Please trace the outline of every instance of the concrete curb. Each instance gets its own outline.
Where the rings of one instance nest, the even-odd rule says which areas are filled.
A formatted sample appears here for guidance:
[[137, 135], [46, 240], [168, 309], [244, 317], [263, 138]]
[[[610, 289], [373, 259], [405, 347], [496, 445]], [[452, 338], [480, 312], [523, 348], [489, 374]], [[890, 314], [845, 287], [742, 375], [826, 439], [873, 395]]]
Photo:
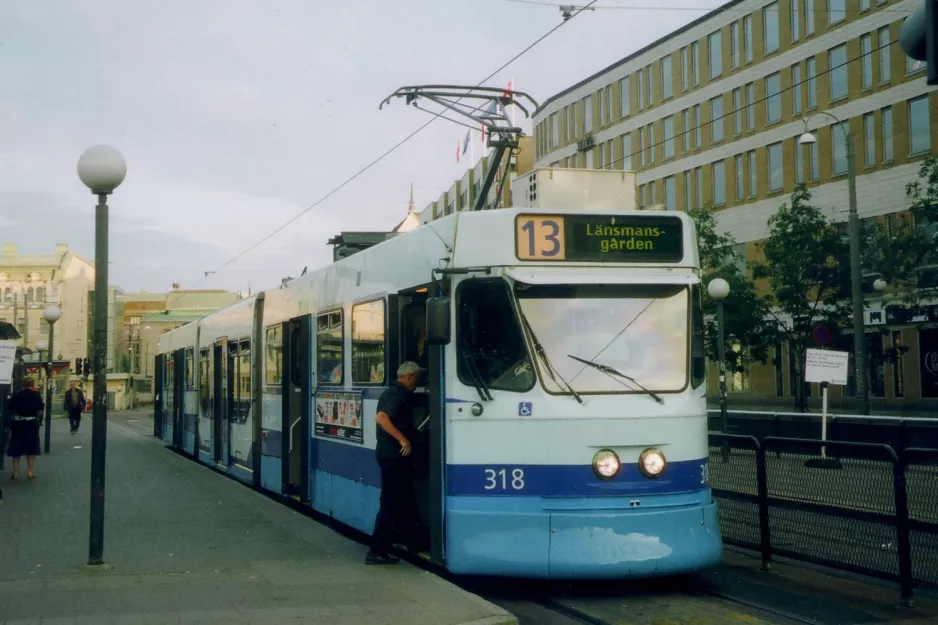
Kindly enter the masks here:
[[471, 599], [481, 607], [490, 612], [492, 615], [469, 621], [464, 621], [457, 624], [460, 625], [519, 625], [518, 619], [513, 614], [475, 594], [465, 590], [446, 580], [432, 573], [425, 571], [425, 574], [432, 577], [435, 583], [445, 586], [449, 589], [462, 593]]

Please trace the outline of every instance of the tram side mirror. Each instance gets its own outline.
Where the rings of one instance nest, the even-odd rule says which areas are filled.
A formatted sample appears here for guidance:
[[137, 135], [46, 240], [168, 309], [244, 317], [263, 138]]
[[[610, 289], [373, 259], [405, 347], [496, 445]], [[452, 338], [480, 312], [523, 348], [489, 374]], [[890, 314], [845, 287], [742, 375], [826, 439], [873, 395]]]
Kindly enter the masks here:
[[429, 298], [426, 302], [426, 317], [427, 343], [431, 345], [445, 345], [449, 343], [451, 339], [450, 308], [450, 300], [447, 296], [440, 298]]

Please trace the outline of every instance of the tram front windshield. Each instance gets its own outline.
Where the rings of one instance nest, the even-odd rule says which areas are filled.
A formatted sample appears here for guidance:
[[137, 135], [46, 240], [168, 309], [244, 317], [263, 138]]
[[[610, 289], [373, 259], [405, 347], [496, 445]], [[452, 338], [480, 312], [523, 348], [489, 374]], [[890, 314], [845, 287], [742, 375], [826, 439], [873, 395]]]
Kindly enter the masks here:
[[[643, 392], [635, 383], [653, 391], [681, 391], [687, 386], [689, 347], [689, 296], [687, 287], [678, 285], [532, 285], [517, 283], [514, 287], [520, 310], [556, 371], [579, 393], [614, 393]], [[548, 374], [541, 358], [535, 358], [544, 387], [552, 393], [568, 393], [562, 382]], [[569, 356], [593, 362], [633, 378], [634, 382], [590, 366]]]

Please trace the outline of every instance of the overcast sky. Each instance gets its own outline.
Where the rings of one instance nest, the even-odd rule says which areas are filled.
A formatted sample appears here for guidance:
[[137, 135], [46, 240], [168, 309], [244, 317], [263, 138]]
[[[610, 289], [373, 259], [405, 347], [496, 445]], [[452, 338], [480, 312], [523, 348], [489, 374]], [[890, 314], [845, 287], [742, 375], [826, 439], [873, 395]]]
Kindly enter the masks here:
[[[468, 168], [467, 158], [456, 164], [455, 149], [465, 131], [440, 119], [368, 172], [259, 247], [207, 279], [202, 277], [306, 208], [430, 118], [397, 100], [379, 113], [378, 103], [401, 85], [434, 83], [475, 84], [562, 20], [557, 7], [502, 0], [106, 0], [2, 0], [0, 12], [0, 240], [17, 243], [22, 253], [51, 253], [59, 240], [90, 261], [94, 253], [93, 195], [78, 180], [74, 164], [87, 146], [104, 142], [120, 149], [128, 163], [127, 179], [111, 198], [110, 282], [128, 290], [166, 291], [177, 281], [185, 288], [262, 289], [331, 261], [326, 239], [343, 230], [388, 230], [404, 217], [412, 181], [418, 210], [437, 198]], [[600, 0], [597, 6], [646, 7], [581, 13], [488, 83], [503, 88], [510, 79], [539, 102], [721, 4], [718, 0]], [[476, 160], [483, 153], [476, 135]]]

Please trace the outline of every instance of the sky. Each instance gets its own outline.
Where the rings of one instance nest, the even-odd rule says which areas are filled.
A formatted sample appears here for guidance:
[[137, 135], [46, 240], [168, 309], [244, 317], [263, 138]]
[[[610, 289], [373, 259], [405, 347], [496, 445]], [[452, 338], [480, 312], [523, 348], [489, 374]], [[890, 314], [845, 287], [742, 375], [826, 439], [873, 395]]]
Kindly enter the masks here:
[[[397, 99], [378, 111], [379, 102], [403, 85], [440, 83], [474, 85], [562, 21], [558, 6], [508, 0], [168, 0], [2, 0], [0, 14], [0, 242], [17, 243], [22, 254], [51, 254], [59, 241], [87, 260], [94, 260], [94, 197], [76, 176], [76, 160], [89, 145], [110, 144], [124, 154], [129, 172], [110, 199], [109, 282], [128, 291], [168, 291], [172, 286], [259, 291], [332, 261], [328, 238], [347, 230], [389, 230], [405, 217], [412, 183], [418, 212], [441, 195], [471, 166], [465, 156], [458, 164], [454, 155], [466, 129], [439, 119], [365, 173], [253, 250], [241, 253], [312, 205], [431, 118]], [[540, 102], [722, 4], [719, 0], [599, 0], [597, 10], [582, 12], [485, 84], [496, 88], [512, 85]], [[474, 132], [476, 161], [482, 156], [481, 138]], [[532, 125], [519, 114], [520, 125], [530, 134]]]

